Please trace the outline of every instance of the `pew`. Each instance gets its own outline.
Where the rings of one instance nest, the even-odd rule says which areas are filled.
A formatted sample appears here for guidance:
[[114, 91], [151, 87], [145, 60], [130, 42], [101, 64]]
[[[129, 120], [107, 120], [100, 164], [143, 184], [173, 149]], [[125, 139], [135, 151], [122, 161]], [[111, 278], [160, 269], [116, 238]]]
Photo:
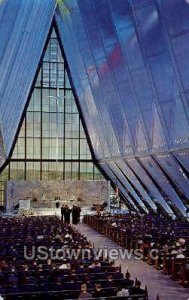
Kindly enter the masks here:
[[[180, 240], [180, 237], [186, 241], [186, 249], [185, 256], [189, 258], [189, 224], [184, 220], [181, 222], [170, 220], [165, 220], [165, 224], [162, 225], [156, 222], [155, 226], [152, 222], [154, 232], [159, 231], [159, 227], [162, 234], [156, 235], [157, 234], [150, 235], [150, 243], [148, 240], [143, 243], [142, 248], [139, 244], [137, 240], [142, 239], [146, 240], [145, 231], [149, 231], [150, 228], [144, 226], [144, 222], [145, 216], [140, 219], [140, 217], [133, 216], [129, 215], [113, 215], [109, 214], [97, 218], [96, 216], [89, 216], [84, 220], [89, 226], [93, 218], [92, 225], [94, 229], [98, 229], [98, 221], [101, 225], [100, 231], [119, 245], [129, 250], [131, 249], [135, 250], [140, 248], [144, 255], [143, 259], [150, 265], [152, 265], [155, 269], [160, 270], [161, 268], [163, 274], [171, 276], [172, 279], [180, 282], [184, 286], [188, 286], [188, 275], [189, 277], [188, 264], [187, 259], [176, 259], [176, 255], [168, 253], [161, 249], [161, 241], [165, 231], [171, 232], [174, 231], [174, 235], [170, 235], [169, 239], [164, 237], [164, 240], [169, 242], [169, 245], [175, 243], [175, 240]], [[160, 249], [159, 256], [154, 260], [150, 255], [152, 250], [151, 245], [152, 242], [158, 245], [157, 247]], [[135, 226], [132, 235], [127, 229], [127, 227], [131, 229], [130, 224], [133, 218], [140, 225]], [[117, 226], [112, 226], [113, 222], [117, 224]]]

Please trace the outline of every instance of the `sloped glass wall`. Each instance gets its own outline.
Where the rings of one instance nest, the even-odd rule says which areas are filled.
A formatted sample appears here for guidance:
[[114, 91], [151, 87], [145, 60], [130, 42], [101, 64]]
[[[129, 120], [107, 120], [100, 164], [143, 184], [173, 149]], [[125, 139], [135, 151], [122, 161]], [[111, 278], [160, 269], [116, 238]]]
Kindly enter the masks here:
[[[189, 82], [189, 62], [188, 58], [189, 42], [189, 1], [173, 0], [169, 1], [159, 0], [94, 0], [67, 0], [56, 9], [56, 20], [62, 41], [65, 41], [65, 50], [73, 80], [91, 139], [95, 154], [98, 160], [115, 183], [115, 172], [120, 181], [120, 186], [126, 198], [128, 187], [131, 194], [142, 209], [149, 204], [153, 210], [158, 202], [167, 212], [171, 213], [172, 205], [186, 217], [186, 206], [189, 201], [188, 194], [189, 186], [188, 175], [185, 171], [188, 167], [189, 129], [189, 96], [188, 92]], [[124, 159], [129, 168], [131, 158], [137, 161], [132, 167], [133, 174], [125, 172], [125, 166], [119, 165], [119, 171], [116, 165], [117, 159]], [[143, 195], [145, 186], [148, 190], [148, 196]], [[142, 203], [138, 198], [140, 193], [144, 197]], [[145, 161], [152, 161], [152, 169]], [[167, 158], [163, 159], [159, 156], [163, 153]], [[137, 181], [133, 178], [137, 176]]]
[[68, 179], [75, 180], [86, 180], [103, 179], [103, 177], [93, 162], [87, 140], [76, 104], [59, 44], [55, 30], [53, 30], [43, 60], [27, 110], [26, 114], [24, 118], [10, 162], [6, 168], [0, 175], [0, 201], [3, 205], [4, 193], [4, 186], [7, 180], [56, 180], [60, 179], [64, 180]]

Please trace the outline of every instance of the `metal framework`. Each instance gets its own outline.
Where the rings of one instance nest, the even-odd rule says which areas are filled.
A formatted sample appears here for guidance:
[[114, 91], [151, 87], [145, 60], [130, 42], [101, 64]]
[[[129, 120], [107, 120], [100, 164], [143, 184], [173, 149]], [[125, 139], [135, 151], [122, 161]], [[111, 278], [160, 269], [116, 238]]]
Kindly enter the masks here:
[[10, 158], [7, 165], [0, 175], [0, 200], [3, 205], [5, 181], [9, 180], [32, 180], [69, 179], [73, 180], [88, 179], [92, 180], [104, 178], [93, 162], [94, 161], [89, 146], [90, 141], [86, 138], [86, 128], [84, 129], [82, 120], [75, 101], [75, 96], [71, 85], [66, 62], [65, 61], [64, 53], [61, 48], [55, 27], [52, 27], [45, 48], [44, 54], [37, 72], [36, 80], [33, 86], [32, 92], [22, 119]]

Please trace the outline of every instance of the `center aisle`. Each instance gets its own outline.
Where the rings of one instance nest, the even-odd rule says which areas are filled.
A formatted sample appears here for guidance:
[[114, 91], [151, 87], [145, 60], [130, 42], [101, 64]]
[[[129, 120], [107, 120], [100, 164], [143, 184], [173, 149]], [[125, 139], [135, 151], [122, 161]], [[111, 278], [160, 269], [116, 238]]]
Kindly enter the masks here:
[[[168, 277], [162, 274], [158, 271], [154, 269], [146, 263], [141, 260], [137, 260], [133, 259], [129, 260], [125, 260], [117, 259], [115, 262], [116, 266], [121, 264], [123, 274], [125, 274], [128, 269], [131, 274], [131, 280], [136, 278], [142, 282], [142, 288], [145, 288], [145, 285], [147, 285], [149, 296], [149, 300], [156, 300], [157, 294], [158, 294], [160, 300], [189, 300], [189, 289], [186, 289], [180, 286], [175, 282]], [[96, 249], [101, 249], [104, 247], [110, 249], [121, 249], [121, 247], [108, 238], [93, 229], [85, 224], [81, 223], [75, 227], [79, 232], [87, 237], [87, 239], [91, 241]]]

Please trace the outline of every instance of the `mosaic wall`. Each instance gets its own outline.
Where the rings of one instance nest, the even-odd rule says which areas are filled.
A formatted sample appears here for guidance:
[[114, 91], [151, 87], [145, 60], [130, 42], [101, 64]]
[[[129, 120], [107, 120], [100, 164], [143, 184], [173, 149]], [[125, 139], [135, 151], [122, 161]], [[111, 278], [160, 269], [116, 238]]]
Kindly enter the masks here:
[[95, 180], [87, 181], [72, 181], [70, 180], [66, 181], [60, 180], [62, 181], [8, 181], [6, 188], [6, 210], [12, 211], [17, 204], [18, 206], [19, 200], [24, 200], [31, 199], [31, 208], [54, 208], [56, 204], [56, 199], [58, 198], [60, 203], [64, 203], [70, 206], [76, 204], [82, 207], [92, 206], [92, 204], [99, 204], [108, 201], [109, 193], [109, 182], [104, 180], [100, 181]]

